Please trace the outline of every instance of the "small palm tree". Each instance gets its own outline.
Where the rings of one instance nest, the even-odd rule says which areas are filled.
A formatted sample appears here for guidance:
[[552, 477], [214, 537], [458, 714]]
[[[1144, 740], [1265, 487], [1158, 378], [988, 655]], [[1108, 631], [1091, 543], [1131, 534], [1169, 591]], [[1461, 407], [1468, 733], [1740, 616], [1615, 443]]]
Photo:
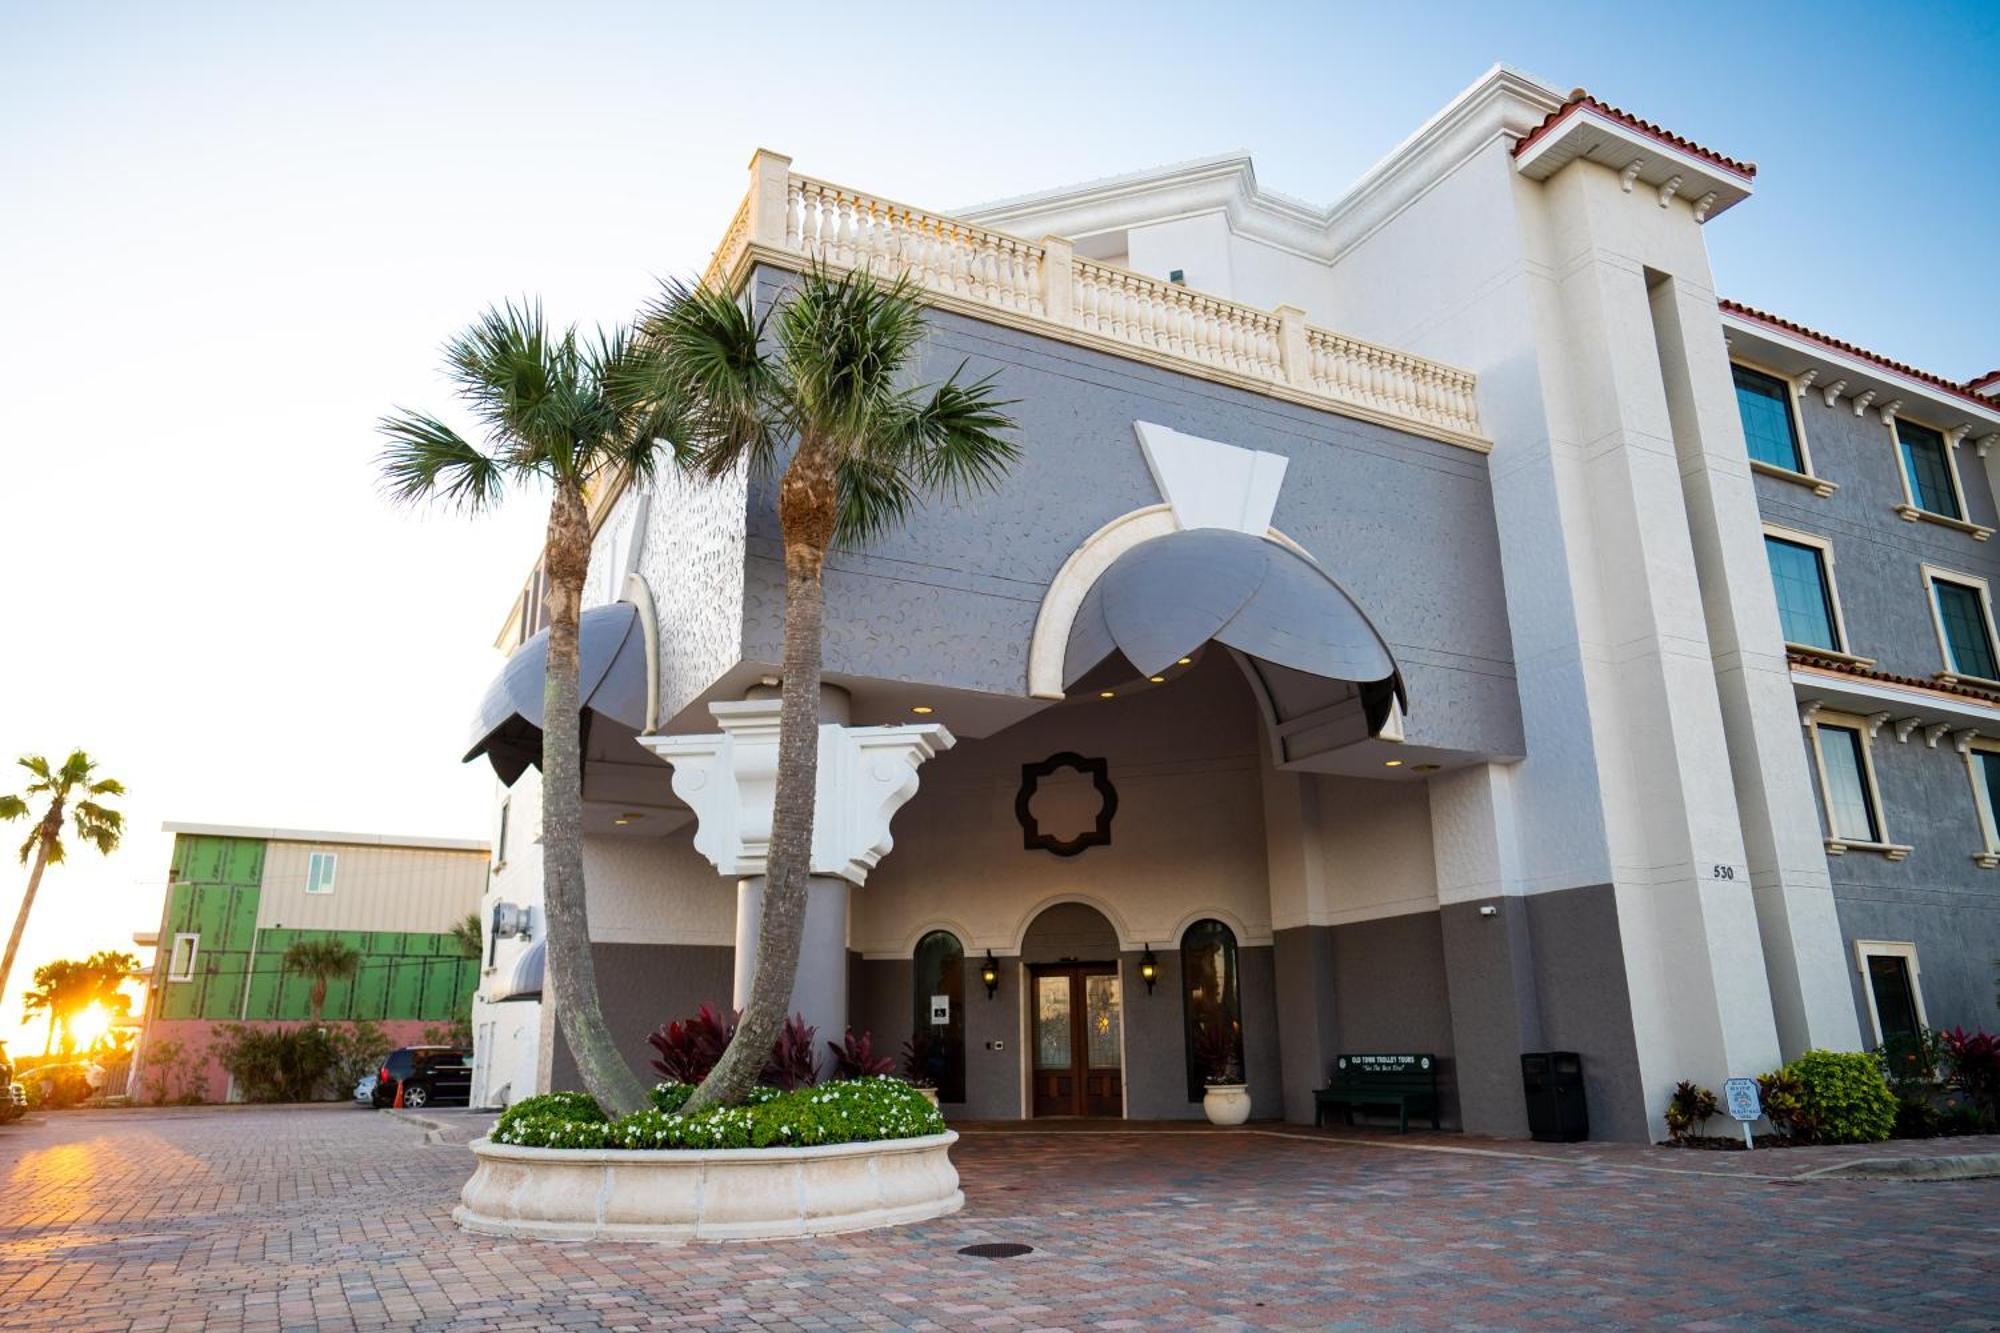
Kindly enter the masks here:
[[57, 959], [38, 967], [33, 974], [33, 988], [22, 993], [22, 1008], [25, 1022], [34, 1015], [47, 1013], [49, 1025], [44, 1054], [48, 1055], [54, 1049], [59, 1026], [64, 1034], [63, 1045], [66, 1052], [69, 1048], [68, 1025], [71, 1016], [86, 1006], [96, 991], [96, 984], [85, 962], [71, 959]]
[[284, 971], [309, 979], [311, 983], [309, 998], [311, 1021], [315, 1026], [320, 1025], [328, 986], [332, 980], [350, 980], [357, 974], [360, 963], [360, 953], [341, 940], [331, 936], [299, 939], [288, 946], [281, 958], [281, 966]]
[[585, 490], [622, 474], [642, 483], [653, 476], [657, 437], [670, 434], [672, 406], [662, 400], [636, 401], [612, 388], [630, 380], [635, 351], [624, 329], [583, 340], [573, 327], [559, 333], [546, 329], [539, 305], [509, 305], [491, 309], [446, 345], [446, 372], [482, 427], [484, 451], [434, 415], [400, 410], [379, 423], [389, 443], [379, 460], [388, 492], [402, 502], [439, 501], [473, 513], [497, 505], [510, 485], [548, 486], [552, 492], [544, 553], [548, 633], [542, 755], [544, 900], [551, 1000], [585, 1086], [607, 1111], [623, 1115], [646, 1105], [646, 1090], [619, 1053], [602, 1015], [591, 954], [583, 869], [578, 626], [591, 548]]
[[752, 1088], [785, 1021], [802, 939], [812, 836], [822, 650], [824, 561], [834, 546], [866, 540], [898, 525], [927, 493], [958, 495], [996, 485], [1017, 453], [1005, 435], [1013, 426], [989, 379], [916, 387], [907, 381], [926, 329], [916, 289], [904, 279], [882, 282], [862, 270], [840, 277], [815, 266], [763, 321], [752, 317], [731, 293], [718, 287], [670, 283], [642, 316], [644, 394], [673, 419], [677, 463], [714, 479], [741, 467], [774, 472], [787, 448], [777, 500], [786, 575], [778, 770], [765, 892], [751, 992], [731, 1045], [683, 1109], [733, 1104]]
[[18, 854], [22, 865], [34, 858], [29, 880], [0, 964], [0, 997], [4, 994], [46, 866], [61, 863], [67, 854], [62, 838], [65, 811], [70, 811], [75, 834], [107, 855], [118, 846], [123, 830], [123, 814], [109, 807], [101, 798], [124, 795], [123, 786], [114, 779], [93, 777], [96, 765], [85, 752], [76, 749], [58, 767], [41, 755], [24, 756], [17, 761], [33, 778], [22, 796], [0, 793], [0, 819], [12, 820], [28, 815], [33, 797], [46, 796], [49, 802]]
[[481, 917], [476, 913], [467, 913], [464, 918], [454, 923], [448, 933], [456, 945], [466, 957], [477, 959], [483, 951], [483, 927]]

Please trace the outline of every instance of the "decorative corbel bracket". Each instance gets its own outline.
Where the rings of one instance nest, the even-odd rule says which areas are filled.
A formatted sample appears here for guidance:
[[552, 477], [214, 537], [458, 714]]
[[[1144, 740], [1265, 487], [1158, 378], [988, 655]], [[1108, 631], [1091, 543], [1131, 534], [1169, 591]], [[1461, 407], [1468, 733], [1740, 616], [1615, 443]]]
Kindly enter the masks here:
[[1631, 193], [1634, 187], [1634, 183], [1647, 164], [1646, 158], [1638, 158], [1627, 164], [1620, 174], [1621, 186], [1624, 192]]
[[1822, 394], [1825, 404], [1829, 408], [1833, 408], [1846, 389], [1848, 382], [1844, 379], [1839, 379], [1825, 389]]
[[1659, 188], [1658, 200], [1660, 208], [1666, 208], [1670, 202], [1678, 193], [1684, 182], [1684, 178], [1679, 175], [1675, 175]]
[[1711, 190], [1702, 196], [1694, 203], [1694, 220], [1698, 223], [1704, 222], [1711, 211], [1717, 199], [1717, 193]]
[[1877, 391], [1870, 389], [1855, 397], [1853, 401], [1854, 405], [1854, 414], [1858, 417], [1864, 415], [1867, 409], [1877, 396]]
[[1878, 736], [1883, 725], [1890, 721], [1892, 714], [1886, 711], [1869, 714], [1866, 719], [1868, 726], [1867, 733], [1869, 741], [1875, 740]]
[[1961, 755], [1969, 754], [1972, 742], [1980, 736], [1978, 729], [1969, 728], [1952, 733], [1955, 751]]
[[1938, 741], [1949, 729], [1949, 723], [1938, 723], [1929, 725], [1924, 728], [1925, 741], [1928, 748], [1936, 748]]
[[1963, 423], [1957, 427], [1945, 432], [1944, 437], [1949, 447], [1955, 450], [1971, 431], [1972, 427], [1969, 423]]
[[1808, 699], [1801, 702], [1799, 706], [1799, 717], [1802, 726], [1809, 728], [1813, 725], [1816, 716], [1824, 706], [1824, 701], [1819, 699]]
[[1879, 417], [1885, 426], [1893, 425], [1894, 418], [1903, 406], [1903, 401], [1897, 398], [1879, 409]]
[[1986, 458], [1994, 445], [2000, 442], [2000, 433], [1992, 433], [1983, 437], [1976, 442], [1976, 455], [1981, 459]]
[[1921, 722], [1920, 718], [1913, 716], [1900, 719], [1895, 722], [1895, 738], [1900, 743], [1907, 743], [1909, 737]]
[[1820, 372], [1819, 367], [1811, 367], [1795, 378], [1795, 384], [1798, 391], [1802, 393], [1810, 388], [1817, 378]]

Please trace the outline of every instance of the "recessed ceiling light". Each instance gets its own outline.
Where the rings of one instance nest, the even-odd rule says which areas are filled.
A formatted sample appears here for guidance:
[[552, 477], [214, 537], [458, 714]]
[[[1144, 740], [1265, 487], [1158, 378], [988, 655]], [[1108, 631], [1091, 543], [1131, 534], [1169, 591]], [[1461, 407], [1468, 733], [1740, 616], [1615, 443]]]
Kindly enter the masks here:
[[1441, 766], [1436, 763], [1419, 763], [1411, 766], [1413, 772], [1426, 773], [1438, 771]]
[[934, 712], [934, 707], [927, 705], [916, 705], [911, 707], [912, 714], [928, 716]]
[[1384, 761], [1386, 767], [1398, 767], [1403, 765], [1404, 761], [1400, 759], [1392, 759]]
[[641, 819], [645, 817], [644, 812], [632, 811], [627, 811], [622, 813], [621, 818], [628, 821]]
[[1164, 683], [1165, 677], [1161, 675], [1155, 675], [1148, 678], [1153, 683]]
[[1182, 657], [1177, 660], [1177, 664], [1183, 666], [1190, 665], [1192, 660], [1191, 657]]
[[1115, 691], [1107, 689], [1099, 692], [1099, 698], [1108, 699], [1115, 697]]
[[627, 825], [632, 821], [626, 818], [617, 818], [613, 820], [614, 825], [620, 826]]

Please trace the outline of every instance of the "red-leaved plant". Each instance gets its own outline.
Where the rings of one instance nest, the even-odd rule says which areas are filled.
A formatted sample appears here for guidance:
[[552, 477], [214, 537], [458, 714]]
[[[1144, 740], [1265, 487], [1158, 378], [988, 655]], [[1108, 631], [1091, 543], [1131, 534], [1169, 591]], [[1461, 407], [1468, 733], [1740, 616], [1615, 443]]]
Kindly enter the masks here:
[[878, 1057], [873, 1054], [871, 1033], [866, 1031], [858, 1035], [850, 1028], [846, 1031], [843, 1043], [826, 1042], [833, 1059], [832, 1077], [836, 1080], [854, 1080], [892, 1073], [895, 1066], [893, 1059], [886, 1057]]
[[697, 1086], [714, 1067], [733, 1035], [740, 1015], [736, 1010], [718, 1011], [705, 1002], [693, 1018], [663, 1025], [648, 1037], [648, 1041], [661, 1056], [651, 1064], [664, 1078], [679, 1083]]
[[815, 1085], [817, 1081], [816, 1028], [806, 1023], [802, 1015], [794, 1014], [786, 1023], [774, 1045], [760, 1079], [765, 1086], [780, 1088], [787, 1091]]
[[2000, 1037], [1983, 1032], [1968, 1033], [1957, 1027], [1937, 1034], [1944, 1050], [1948, 1084], [1967, 1095], [1977, 1107], [1989, 1115], [2000, 1115]]
[[930, 1033], [919, 1031], [904, 1042], [902, 1049], [904, 1076], [907, 1081], [917, 1088], [937, 1088], [938, 1075], [943, 1063], [943, 1049]]

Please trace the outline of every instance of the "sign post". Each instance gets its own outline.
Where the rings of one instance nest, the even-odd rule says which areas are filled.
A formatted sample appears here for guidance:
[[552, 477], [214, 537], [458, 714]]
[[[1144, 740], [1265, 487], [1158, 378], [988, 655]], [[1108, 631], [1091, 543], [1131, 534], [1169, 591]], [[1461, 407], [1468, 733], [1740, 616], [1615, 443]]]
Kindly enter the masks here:
[[1755, 1079], [1746, 1077], [1734, 1077], [1725, 1082], [1724, 1096], [1726, 1108], [1730, 1116], [1741, 1123], [1747, 1149], [1755, 1150], [1751, 1124], [1762, 1117], [1758, 1087]]

